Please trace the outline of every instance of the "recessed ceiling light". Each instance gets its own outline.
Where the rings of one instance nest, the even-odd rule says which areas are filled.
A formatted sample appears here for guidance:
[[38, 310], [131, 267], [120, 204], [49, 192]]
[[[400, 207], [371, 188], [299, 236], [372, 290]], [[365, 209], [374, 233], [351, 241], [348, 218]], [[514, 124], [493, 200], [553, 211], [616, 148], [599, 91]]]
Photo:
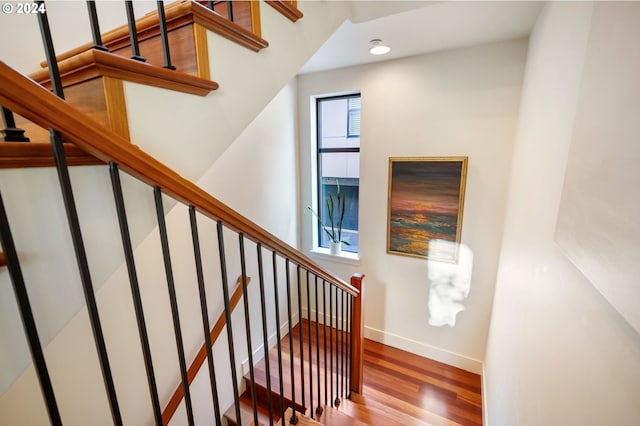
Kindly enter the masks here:
[[370, 41], [370, 46], [369, 53], [375, 55], [382, 55], [387, 53], [391, 50], [390, 47], [386, 46], [387, 45], [382, 44], [382, 40], [378, 39], [374, 39]]

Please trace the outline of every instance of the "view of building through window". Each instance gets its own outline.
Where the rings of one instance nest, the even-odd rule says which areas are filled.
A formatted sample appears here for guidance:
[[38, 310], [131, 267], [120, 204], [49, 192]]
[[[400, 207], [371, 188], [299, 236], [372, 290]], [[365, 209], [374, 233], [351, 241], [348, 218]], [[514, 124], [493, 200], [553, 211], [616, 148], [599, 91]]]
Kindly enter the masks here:
[[[318, 231], [319, 247], [329, 247], [331, 241], [326, 233], [322, 229], [322, 225], [332, 227], [326, 205], [327, 198], [331, 196], [336, 197], [339, 188], [340, 194], [345, 197], [345, 213], [343, 218], [341, 239], [349, 244], [343, 244], [343, 251], [358, 252], [358, 211], [359, 189], [360, 133], [360, 110], [361, 100], [359, 94], [322, 98], [317, 98], [317, 134], [318, 190], [319, 196], [317, 210], [321, 218]], [[338, 219], [334, 216], [334, 225]]]

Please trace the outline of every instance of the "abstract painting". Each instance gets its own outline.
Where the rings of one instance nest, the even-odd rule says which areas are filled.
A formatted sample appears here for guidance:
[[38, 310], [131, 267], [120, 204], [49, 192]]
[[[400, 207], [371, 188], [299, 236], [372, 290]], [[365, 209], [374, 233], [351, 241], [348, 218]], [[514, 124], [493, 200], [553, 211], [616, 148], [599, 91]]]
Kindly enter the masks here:
[[434, 157], [430, 158], [389, 158], [388, 220], [387, 249], [388, 253], [418, 257], [447, 262], [456, 262], [460, 240], [468, 157]]

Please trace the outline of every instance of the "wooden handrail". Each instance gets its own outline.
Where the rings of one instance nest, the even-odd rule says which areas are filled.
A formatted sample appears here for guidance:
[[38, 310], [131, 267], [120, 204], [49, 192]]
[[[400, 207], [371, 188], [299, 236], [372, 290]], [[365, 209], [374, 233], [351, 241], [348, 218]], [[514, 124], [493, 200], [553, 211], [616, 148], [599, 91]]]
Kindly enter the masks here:
[[360, 292], [360, 296], [353, 299], [353, 303], [351, 323], [351, 337], [352, 341], [351, 364], [351, 375], [350, 386], [352, 393], [362, 396], [363, 390], [363, 376], [364, 354], [364, 312], [362, 287], [364, 276], [363, 274], [355, 274], [351, 277], [350, 284]]
[[3, 267], [7, 265], [4, 253], [2, 252], [0, 252], [0, 267]]
[[94, 156], [106, 162], [114, 161], [123, 170], [152, 186], [158, 186], [167, 194], [187, 205], [192, 205], [201, 213], [216, 221], [220, 221], [229, 228], [289, 259], [294, 263], [311, 271], [319, 277], [333, 283], [353, 296], [357, 296], [360, 292], [351, 285], [338, 278], [286, 243], [232, 209], [200, 188], [110, 130], [84, 115], [64, 101], [1, 61], [0, 62], [0, 104], [10, 109], [44, 128], [52, 128], [60, 131], [64, 138]]
[[[162, 414], [163, 425], [167, 425], [175, 413], [180, 403], [184, 397], [184, 391], [181, 382], [176, 388], [174, 392]], [[206, 343], [203, 344], [195, 357], [187, 372], [188, 384], [191, 385], [201, 367], [206, 359]], [[210, 332], [211, 343], [214, 344], [221, 333], [226, 324], [225, 313], [223, 310]], [[237, 284], [230, 298], [230, 307], [232, 313], [243, 295], [241, 283], [242, 276], [237, 279]], [[247, 276], [247, 285], [251, 283], [251, 278]]]

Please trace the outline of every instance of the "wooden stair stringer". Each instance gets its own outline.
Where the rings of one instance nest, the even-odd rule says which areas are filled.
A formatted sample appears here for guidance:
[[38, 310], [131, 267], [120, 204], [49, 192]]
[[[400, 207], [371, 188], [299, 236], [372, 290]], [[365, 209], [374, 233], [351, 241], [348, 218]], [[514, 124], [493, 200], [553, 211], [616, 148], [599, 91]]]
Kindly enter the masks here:
[[[189, 63], [185, 65], [175, 51], [174, 36], [184, 40], [191, 34], [195, 37], [194, 43], [189, 42], [186, 51], [199, 51], [197, 45], [199, 41], [196, 33], [200, 27], [215, 33], [253, 51], [258, 51], [268, 46], [268, 42], [242, 26], [229, 20], [194, 1], [181, 1], [169, 4], [165, 8], [165, 16], [174, 65], [181, 71], [199, 76], [203, 78], [210, 77], [201, 73], [196, 73], [200, 62], [208, 62], [208, 57], [197, 57], [197, 64]], [[160, 66], [163, 64], [163, 57], [159, 45], [159, 21], [157, 12], [153, 11], [136, 20], [136, 27], [142, 56], [146, 58], [147, 62]], [[130, 42], [128, 25], [123, 25], [101, 34], [103, 45], [119, 55], [126, 56], [130, 55]], [[68, 59], [91, 49], [94, 43], [87, 43], [56, 56], [58, 62]], [[44, 60], [40, 65], [44, 68], [48, 65]], [[158, 40], [150, 44], [154, 38]], [[207, 51], [206, 46], [202, 52]]]
[[[188, 74], [170, 70], [127, 58], [107, 52], [92, 49], [61, 62], [59, 66], [66, 101], [81, 112], [125, 139], [130, 140], [128, 120], [123, 81], [127, 81], [200, 96], [205, 96], [218, 88], [218, 83]], [[0, 145], [0, 168], [33, 167], [41, 167], [54, 165], [49, 144], [49, 131], [39, 126], [18, 114], [15, 114], [16, 125], [25, 131], [31, 142]], [[69, 165], [89, 165], [103, 163], [75, 148], [68, 150], [72, 158]], [[48, 68], [31, 74], [30, 78], [47, 88], [52, 89]]]

